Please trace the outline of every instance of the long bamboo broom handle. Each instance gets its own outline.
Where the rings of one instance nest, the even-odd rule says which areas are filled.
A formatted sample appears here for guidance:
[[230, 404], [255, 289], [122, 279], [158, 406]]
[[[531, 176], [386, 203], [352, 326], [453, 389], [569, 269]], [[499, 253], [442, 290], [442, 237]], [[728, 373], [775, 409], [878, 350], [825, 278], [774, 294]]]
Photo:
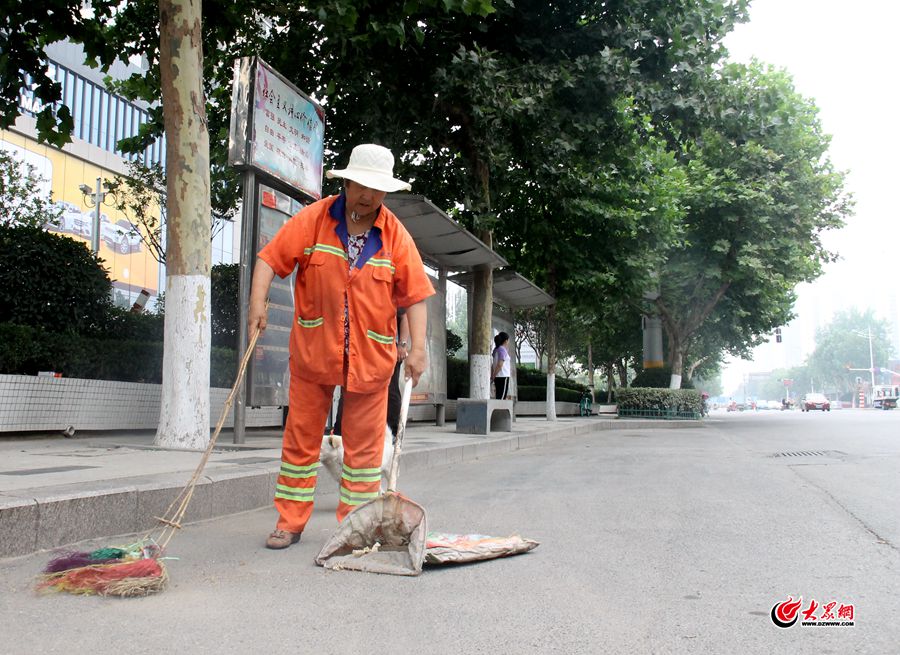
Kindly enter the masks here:
[[[181, 521], [193, 494], [194, 489], [215, 445], [244, 377], [250, 358], [255, 350], [256, 344], [261, 334], [261, 330], [258, 326], [249, 343], [240, 363], [234, 384], [225, 402], [221, 415], [208, 445], [192, 477], [179, 495], [169, 507], [163, 517], [157, 517], [158, 521], [166, 526], [157, 541], [161, 547], [165, 548], [175, 531], [181, 527]], [[170, 516], [172, 508], [181, 501], [177, 510]]]
[[403, 439], [405, 432], [412, 388], [412, 379], [406, 379], [403, 389], [401, 407], [398, 430], [396, 437], [396, 442], [391, 461], [387, 492], [396, 492], [396, 487]]

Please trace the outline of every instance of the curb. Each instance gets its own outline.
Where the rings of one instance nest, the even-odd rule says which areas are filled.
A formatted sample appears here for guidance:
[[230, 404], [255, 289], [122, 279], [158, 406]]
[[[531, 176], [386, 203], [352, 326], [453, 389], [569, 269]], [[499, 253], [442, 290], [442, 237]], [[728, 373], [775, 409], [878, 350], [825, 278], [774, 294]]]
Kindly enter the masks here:
[[[28, 555], [39, 551], [55, 549], [84, 540], [145, 532], [154, 524], [154, 517], [163, 515], [171, 502], [184, 486], [187, 476], [183, 472], [150, 475], [87, 483], [72, 484], [0, 495], [0, 559]], [[433, 468], [540, 446], [559, 439], [610, 430], [694, 428], [703, 426], [694, 421], [670, 421], [602, 419], [577, 423], [540, 432], [485, 439], [481, 442], [419, 449], [403, 453], [403, 467], [408, 471]], [[210, 470], [198, 481], [185, 522], [190, 523], [270, 506], [280, 463], [267, 464], [252, 464]], [[319, 498], [337, 494], [336, 489], [318, 490]]]

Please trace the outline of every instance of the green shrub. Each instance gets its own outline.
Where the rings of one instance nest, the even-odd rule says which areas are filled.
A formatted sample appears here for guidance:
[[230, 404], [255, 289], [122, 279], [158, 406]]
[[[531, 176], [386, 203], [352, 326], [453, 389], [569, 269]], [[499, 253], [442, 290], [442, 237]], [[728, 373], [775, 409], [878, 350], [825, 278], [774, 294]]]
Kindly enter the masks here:
[[668, 411], [680, 413], [694, 413], [699, 414], [702, 406], [702, 400], [699, 392], [691, 389], [684, 389], [676, 390], [653, 388], [631, 388], [617, 390], [617, 410], [639, 410]]
[[[239, 297], [239, 286], [240, 264], [217, 264], [212, 267], [210, 276], [211, 292], [211, 342], [213, 346], [236, 350], [238, 346], [238, 332], [240, 316]], [[233, 382], [227, 386], [232, 386]]]
[[448, 399], [456, 399], [469, 397], [469, 367], [467, 361], [454, 358], [447, 358], [447, 395]]
[[237, 372], [238, 361], [237, 360], [237, 351], [233, 349], [213, 346], [211, 350], [210, 384], [212, 387], [225, 388], [231, 388], [234, 384]]
[[[671, 378], [671, 367], [663, 367], [659, 368], [645, 369], [636, 375], [630, 387], [651, 388], [659, 388], [668, 389]], [[693, 382], [682, 377], [681, 389], [694, 389]]]
[[[544, 386], [519, 385], [517, 388], [519, 401], [546, 401], [547, 388]], [[558, 402], [565, 402], [580, 403], [582, 393], [572, 389], [557, 387], [555, 390], [555, 400]]]
[[111, 283], [100, 259], [86, 248], [84, 243], [34, 227], [0, 225], [0, 323], [11, 323], [41, 328], [53, 332], [85, 333], [96, 332], [104, 325], [111, 305], [110, 298]]
[[[162, 377], [163, 347], [162, 341], [149, 341], [102, 339], [77, 335], [56, 333], [38, 328], [0, 323], [0, 373], [30, 375], [35, 375], [40, 371], [56, 371], [66, 377], [160, 384]], [[229, 388], [233, 385], [237, 367], [236, 351], [230, 349], [213, 347], [211, 353], [210, 386]]]
[[145, 312], [136, 313], [128, 309], [111, 306], [103, 324], [96, 337], [104, 339], [128, 340], [152, 342], [162, 342], [164, 335], [164, 316], [160, 314], [153, 314]]

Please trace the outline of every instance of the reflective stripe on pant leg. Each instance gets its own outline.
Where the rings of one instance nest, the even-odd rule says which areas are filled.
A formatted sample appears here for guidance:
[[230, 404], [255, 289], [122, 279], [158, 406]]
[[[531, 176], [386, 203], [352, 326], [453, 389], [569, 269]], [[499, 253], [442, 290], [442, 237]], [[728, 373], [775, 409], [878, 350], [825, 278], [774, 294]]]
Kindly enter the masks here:
[[311, 515], [319, 465], [319, 456], [324, 428], [334, 386], [314, 384], [292, 375], [290, 383], [290, 407], [283, 440], [282, 463], [276, 486], [274, 504], [279, 513], [277, 528], [292, 532], [298, 532], [303, 530]]
[[361, 394], [347, 392], [344, 399], [343, 430], [344, 462], [337, 516], [339, 522], [356, 506], [380, 495], [381, 471], [381, 462], [383, 454], [387, 411], [387, 383], [384, 388], [376, 392]]

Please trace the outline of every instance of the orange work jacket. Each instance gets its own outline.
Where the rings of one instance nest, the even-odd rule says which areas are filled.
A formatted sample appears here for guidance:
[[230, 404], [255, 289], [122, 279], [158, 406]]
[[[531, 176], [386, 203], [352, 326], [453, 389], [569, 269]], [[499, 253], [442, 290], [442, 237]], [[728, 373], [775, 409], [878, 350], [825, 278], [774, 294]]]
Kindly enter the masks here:
[[[345, 198], [343, 194], [325, 198], [304, 208], [289, 220], [258, 254], [282, 279], [297, 269], [294, 297], [294, 319], [290, 339], [290, 366], [292, 375], [320, 384], [344, 385], [348, 391], [357, 393], [373, 391], [384, 387], [392, 375], [396, 362], [397, 307], [410, 307], [432, 295], [434, 291], [412, 238], [394, 214], [382, 205], [356, 267], [349, 271], [345, 245], [346, 239]], [[350, 333], [347, 373], [344, 381], [344, 296], [348, 299]]]

